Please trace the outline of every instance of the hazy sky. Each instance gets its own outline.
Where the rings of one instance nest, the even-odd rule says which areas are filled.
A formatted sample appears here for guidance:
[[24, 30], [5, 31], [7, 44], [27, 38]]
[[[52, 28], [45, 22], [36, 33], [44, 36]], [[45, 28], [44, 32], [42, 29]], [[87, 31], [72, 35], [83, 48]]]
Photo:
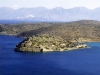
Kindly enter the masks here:
[[76, 7], [82, 7], [82, 6], [86, 7], [90, 9], [94, 9], [95, 8], [100, 7], [100, 0], [0, 0], [0, 7], [11, 7], [16, 9], [17, 8], [26, 7], [30, 8], [28, 7], [40, 7], [41, 6], [46, 7], [52, 9], [50, 8], [60, 7], [67, 8], [65, 9]]

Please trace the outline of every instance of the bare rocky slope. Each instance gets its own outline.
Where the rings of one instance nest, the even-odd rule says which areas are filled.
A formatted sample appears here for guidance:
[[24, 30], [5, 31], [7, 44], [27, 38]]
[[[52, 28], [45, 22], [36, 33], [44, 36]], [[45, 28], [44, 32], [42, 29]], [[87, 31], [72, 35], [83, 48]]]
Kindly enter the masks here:
[[46, 22], [42, 23], [38, 23], [32, 24], [28, 23], [18, 24], [4, 25], [0, 24], [0, 34], [12, 35], [20, 37], [27, 37], [35, 35], [42, 35], [44, 34], [52, 36], [59, 36], [65, 39], [73, 41], [77, 40], [83, 42], [91, 42], [98, 41], [96, 42], [100, 41], [100, 21], [88, 20], [80, 20], [82, 21], [77, 21], [65, 23], [44, 23]]
[[10, 35], [14, 35], [15, 36], [23, 32], [30, 31], [31, 30], [35, 30], [43, 27], [47, 27], [53, 24], [47, 23], [33, 23], [35, 24], [27, 23], [21, 23], [19, 24], [0, 24], [0, 34]]
[[79, 39], [77, 40], [85, 42], [89, 42], [98, 41], [96, 42], [100, 41], [100, 22], [99, 21], [95, 21], [89, 20], [91, 21], [87, 20], [83, 20], [81, 21], [72, 22], [66, 23], [62, 23], [58, 25], [52, 25], [48, 27], [44, 27], [34, 30], [32, 30], [20, 33], [18, 36], [21, 37], [26, 37], [34, 35], [40, 35], [47, 34], [51, 36], [60, 36], [65, 39], [71, 40], [74, 39]]

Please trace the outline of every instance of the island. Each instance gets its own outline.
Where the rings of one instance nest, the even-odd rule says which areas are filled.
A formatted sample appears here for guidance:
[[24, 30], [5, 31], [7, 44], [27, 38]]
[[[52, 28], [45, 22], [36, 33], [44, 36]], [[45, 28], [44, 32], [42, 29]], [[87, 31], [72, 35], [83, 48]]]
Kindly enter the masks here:
[[46, 35], [38, 36], [39, 35], [35, 36], [29, 37], [24, 40], [17, 45], [16, 46], [15, 51], [22, 52], [44, 52], [59, 51], [65, 51], [77, 49], [83, 48], [87, 48], [87, 45], [85, 44], [72, 42], [68, 40], [66, 40], [58, 36], [50, 36]]

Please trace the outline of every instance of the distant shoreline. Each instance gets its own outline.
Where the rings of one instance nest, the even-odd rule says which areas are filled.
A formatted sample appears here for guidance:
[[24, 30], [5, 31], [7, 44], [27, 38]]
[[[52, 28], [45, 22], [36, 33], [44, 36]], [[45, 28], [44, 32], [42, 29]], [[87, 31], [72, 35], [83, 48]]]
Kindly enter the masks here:
[[[63, 23], [61, 22], [41, 22], [32, 24], [30, 23], [13, 24], [0, 24], [0, 34], [2, 35], [6, 35], [18, 37], [25, 38], [33, 36], [42, 35], [46, 35], [44, 34], [51, 36], [59, 36], [63, 38], [64, 39], [72, 41], [87, 42], [100, 42], [100, 21], [88, 20], [79, 20], [81, 21], [66, 22], [68, 23], [64, 22]], [[78, 40], [75, 40], [76, 39]]]

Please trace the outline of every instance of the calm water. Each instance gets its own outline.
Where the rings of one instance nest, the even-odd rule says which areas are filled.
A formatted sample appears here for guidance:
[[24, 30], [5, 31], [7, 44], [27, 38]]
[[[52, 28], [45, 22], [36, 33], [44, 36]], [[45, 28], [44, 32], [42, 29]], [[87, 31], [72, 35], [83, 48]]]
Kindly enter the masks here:
[[16, 44], [23, 40], [24, 39], [18, 38], [16, 38], [12, 36], [7, 36], [1, 35], [0, 38], [0, 75], [100, 75], [100, 43], [89, 43], [87, 44], [93, 48], [84, 49], [80, 50], [76, 50], [64, 52], [56, 52], [40, 53], [28, 53], [18, 52], [14, 52], [14, 48]]

